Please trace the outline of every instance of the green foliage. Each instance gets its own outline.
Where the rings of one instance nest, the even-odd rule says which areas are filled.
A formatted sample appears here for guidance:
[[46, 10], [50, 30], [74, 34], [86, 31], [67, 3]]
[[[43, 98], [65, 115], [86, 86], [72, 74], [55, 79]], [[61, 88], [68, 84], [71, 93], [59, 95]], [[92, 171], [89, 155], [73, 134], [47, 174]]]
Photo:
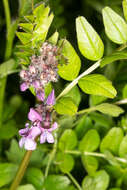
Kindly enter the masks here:
[[17, 190], [35, 190], [34, 186], [30, 184], [25, 184], [27, 185], [22, 185], [17, 188]]
[[93, 28], [84, 17], [78, 17], [76, 20], [76, 27], [77, 35], [78, 45], [80, 50], [82, 54], [83, 55], [87, 58], [91, 60], [99, 60], [103, 55], [104, 50], [104, 46], [102, 41], [99, 36]]
[[78, 83], [80, 87], [85, 93], [90, 94], [97, 95], [101, 95], [106, 97], [113, 98], [115, 97], [117, 93], [115, 89], [112, 85], [111, 82], [102, 75], [98, 74], [92, 74], [87, 76], [86, 76], [81, 79], [80, 79]]

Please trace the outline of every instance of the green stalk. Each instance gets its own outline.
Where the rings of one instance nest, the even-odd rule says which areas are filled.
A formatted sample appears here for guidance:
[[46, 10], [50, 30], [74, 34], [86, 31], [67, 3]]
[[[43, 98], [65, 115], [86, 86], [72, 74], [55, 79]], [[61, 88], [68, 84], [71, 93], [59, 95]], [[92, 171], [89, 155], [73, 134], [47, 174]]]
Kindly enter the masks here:
[[78, 190], [82, 190], [82, 189], [76, 180], [71, 174], [72, 173], [67, 173], [67, 174], [74, 184], [77, 188]]
[[32, 151], [27, 151], [25, 154], [25, 155], [21, 163], [15, 178], [10, 188], [10, 190], [16, 190], [21, 181], [23, 177], [27, 167], [29, 163], [30, 158], [32, 153]]

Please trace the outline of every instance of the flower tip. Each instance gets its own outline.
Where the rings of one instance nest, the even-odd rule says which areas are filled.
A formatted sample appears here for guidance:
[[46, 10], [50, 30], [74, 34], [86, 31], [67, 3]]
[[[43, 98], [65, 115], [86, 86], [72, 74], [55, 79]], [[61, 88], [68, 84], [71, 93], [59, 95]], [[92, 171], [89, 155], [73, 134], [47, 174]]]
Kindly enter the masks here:
[[55, 103], [55, 93], [54, 88], [51, 93], [49, 95], [46, 102], [48, 105], [54, 105]]
[[37, 96], [38, 100], [43, 101], [44, 101], [45, 95], [43, 91], [37, 91]]
[[28, 86], [25, 82], [20, 85], [20, 90], [23, 91], [27, 90], [28, 88]]

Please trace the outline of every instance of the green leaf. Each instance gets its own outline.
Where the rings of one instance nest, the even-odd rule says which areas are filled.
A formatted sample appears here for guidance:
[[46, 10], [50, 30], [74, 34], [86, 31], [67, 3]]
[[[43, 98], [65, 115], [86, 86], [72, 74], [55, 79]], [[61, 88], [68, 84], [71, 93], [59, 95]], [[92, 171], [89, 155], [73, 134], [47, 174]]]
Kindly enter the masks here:
[[18, 131], [16, 124], [17, 123], [13, 120], [11, 120], [7, 121], [4, 125], [3, 123], [3, 126], [0, 130], [0, 139], [9, 139], [16, 135]]
[[125, 52], [116, 52], [112, 54], [104, 57], [101, 61], [100, 64], [101, 67], [103, 67], [108, 64], [112, 63], [112, 62], [120, 60], [127, 59], [127, 53]]
[[19, 0], [19, 15], [22, 16], [26, 15], [28, 12], [28, 11], [32, 10], [32, 5], [31, 0], [26, 0], [28, 1], [24, 0]]
[[91, 60], [99, 60], [103, 55], [104, 50], [104, 46], [102, 41], [99, 36], [93, 28], [84, 17], [78, 17], [76, 20], [76, 26], [77, 36], [78, 44], [80, 51], [82, 54], [83, 55], [87, 58]]
[[72, 150], [76, 147], [77, 143], [77, 137], [74, 131], [70, 129], [67, 129], [67, 131], [66, 129], [60, 138], [59, 142], [59, 146], [58, 144], [60, 150], [63, 151], [68, 150]]
[[52, 86], [51, 82], [46, 85], [44, 91], [45, 89], [45, 97], [46, 97], [50, 94], [52, 90]]
[[62, 49], [62, 53], [65, 58], [67, 58], [67, 64], [60, 65], [59, 63], [58, 68], [58, 73], [60, 76], [61, 77], [66, 80], [70, 81], [74, 79], [78, 76], [80, 70], [81, 64], [80, 58], [79, 57], [76, 52], [72, 46], [67, 40], [64, 39], [59, 42], [61, 43], [59, 43]]
[[47, 190], [52, 190], [50, 189], [57, 190], [68, 190], [69, 188], [70, 181], [66, 176], [54, 175], [49, 175], [46, 179], [44, 184], [44, 188]]
[[79, 150], [83, 152], [87, 151], [91, 152], [96, 150], [98, 147], [100, 143], [100, 138], [98, 132], [94, 129], [92, 129], [88, 131], [82, 139], [79, 144]]
[[104, 102], [107, 98], [103, 96], [91, 95], [90, 98], [90, 106], [94, 106], [99, 104], [100, 103]]
[[102, 75], [98, 74], [90, 74], [92, 75], [88, 75], [80, 79], [78, 83], [80, 87], [84, 92], [88, 94], [98, 95], [102, 96], [101, 95], [106, 97], [113, 98], [115, 97], [117, 93], [114, 87], [113, 87], [111, 82]]
[[108, 150], [115, 154], [117, 154], [119, 149], [120, 144], [123, 138], [123, 132], [121, 128], [113, 127], [107, 134], [103, 139], [101, 142], [100, 148], [101, 152], [105, 152], [103, 151]]
[[93, 177], [86, 176], [84, 179], [82, 184], [83, 190], [106, 190], [109, 184], [109, 176], [105, 170], [101, 170], [97, 172], [96, 172]]
[[123, 190], [120, 188], [111, 188], [108, 190]]
[[39, 190], [41, 190], [44, 182], [44, 178], [43, 174], [41, 170], [37, 168], [31, 168], [27, 169], [26, 175], [27, 181], [27, 182], [32, 184]]
[[59, 99], [54, 106], [54, 110], [55, 109], [57, 113], [64, 115], [64, 114], [67, 115], [72, 115], [76, 114], [77, 110], [77, 108], [75, 104], [73, 102], [71, 98], [67, 97], [62, 97], [64, 98]]
[[81, 100], [81, 95], [78, 87], [76, 86], [75, 86], [63, 97], [68, 97], [72, 98], [73, 102], [78, 106]]
[[16, 172], [18, 168], [18, 166], [14, 164], [8, 163], [0, 163], [0, 187], [4, 186], [4, 185], [8, 184], [12, 181], [15, 176]]
[[0, 65], [0, 78], [4, 77], [8, 75], [19, 71], [19, 69], [17, 69], [17, 65], [18, 66], [14, 59], [11, 59], [1, 64]]
[[109, 7], [105, 7], [102, 12], [103, 14], [103, 22], [104, 20], [105, 31], [110, 40], [111, 40], [115, 43], [120, 44], [126, 43], [127, 41], [127, 25], [123, 18], [120, 16], [114, 11], [110, 8]]
[[23, 32], [16, 32], [16, 34], [19, 39], [22, 43], [23, 44], [25, 45], [26, 44], [30, 43], [32, 39], [32, 34]]
[[122, 93], [123, 99], [126, 99], [127, 97], [127, 84], [126, 84], [123, 89]]
[[19, 23], [19, 27], [25, 31], [26, 32], [28, 32], [32, 33], [33, 28], [33, 24], [31, 23]]
[[53, 44], [56, 45], [58, 40], [59, 34], [57, 31], [48, 39], [48, 42]]
[[17, 190], [36, 190], [33, 185], [29, 184], [25, 184], [27, 185], [22, 185], [17, 188]]
[[85, 169], [89, 175], [93, 175], [96, 171], [97, 170], [99, 165], [98, 161], [95, 157], [91, 156], [82, 156], [82, 162]]
[[102, 103], [104, 104], [97, 105], [96, 107], [92, 107], [90, 108], [92, 112], [93, 109], [93, 111], [96, 110], [102, 113], [110, 115], [114, 117], [117, 117], [125, 111], [121, 108], [119, 106], [107, 103]]
[[123, 0], [122, 4], [123, 6], [124, 18], [125, 16], [126, 22], [127, 20], [127, 0]]
[[126, 157], [127, 155], [127, 135], [125, 136], [124, 137], [121, 142], [120, 145], [119, 149], [119, 153], [120, 157]]
[[74, 164], [74, 160], [72, 156], [68, 154], [63, 153], [59, 152], [61, 153], [58, 153], [56, 158], [56, 162], [58, 162], [58, 165], [60, 169], [63, 173], [66, 173], [71, 172], [72, 168], [73, 170]]

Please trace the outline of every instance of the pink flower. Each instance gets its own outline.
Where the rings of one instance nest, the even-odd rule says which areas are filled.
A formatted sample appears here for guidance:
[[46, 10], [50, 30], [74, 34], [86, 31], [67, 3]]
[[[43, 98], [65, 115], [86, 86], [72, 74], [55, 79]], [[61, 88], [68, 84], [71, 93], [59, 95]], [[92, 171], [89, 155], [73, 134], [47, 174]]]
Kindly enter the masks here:
[[32, 108], [30, 108], [30, 112], [28, 114], [28, 119], [32, 121], [33, 122], [38, 121], [36, 120], [42, 121], [42, 116], [36, 111]]
[[52, 134], [52, 130], [53, 132], [58, 126], [57, 122], [55, 122], [52, 126], [52, 127], [48, 129], [44, 128], [41, 128], [41, 132], [40, 141], [41, 144], [45, 143], [47, 141], [49, 143], [54, 143], [54, 138]]
[[22, 83], [20, 86], [20, 90], [23, 91], [27, 90], [29, 87], [26, 82]]
[[54, 105], [55, 103], [55, 97], [54, 88], [51, 93], [49, 95], [46, 102], [48, 106], [49, 105]]

